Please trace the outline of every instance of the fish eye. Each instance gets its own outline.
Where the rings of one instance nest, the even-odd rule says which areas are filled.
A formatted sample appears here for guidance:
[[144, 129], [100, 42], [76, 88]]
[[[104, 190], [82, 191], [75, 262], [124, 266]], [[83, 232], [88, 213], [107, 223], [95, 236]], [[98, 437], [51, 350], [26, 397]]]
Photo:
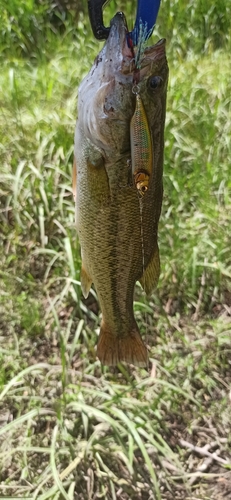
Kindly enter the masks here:
[[151, 90], [154, 90], [161, 87], [163, 82], [163, 79], [159, 76], [152, 76], [151, 78], [150, 76], [149, 82], [149, 86]]

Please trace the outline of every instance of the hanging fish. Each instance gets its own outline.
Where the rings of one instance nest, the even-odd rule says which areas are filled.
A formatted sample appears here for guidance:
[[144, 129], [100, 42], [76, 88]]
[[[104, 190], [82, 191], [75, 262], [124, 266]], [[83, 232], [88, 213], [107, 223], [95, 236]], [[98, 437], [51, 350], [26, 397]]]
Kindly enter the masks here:
[[[148, 358], [147, 350], [141, 338], [133, 309], [133, 296], [136, 281], [140, 281], [147, 294], [151, 293], [157, 283], [159, 275], [159, 255], [157, 239], [158, 224], [162, 201], [162, 180], [165, 114], [168, 70], [165, 52], [165, 41], [161, 40], [155, 45], [144, 50], [140, 68], [139, 95], [136, 96], [136, 109], [134, 114], [133, 76], [135, 68], [134, 55], [127, 43], [128, 28], [124, 16], [120, 12], [112, 19], [109, 36], [104, 46], [94, 63], [92, 68], [79, 87], [78, 110], [78, 118], [75, 135], [75, 153], [74, 190], [76, 194], [76, 221], [82, 256], [81, 282], [83, 294], [87, 297], [92, 283], [94, 283], [102, 313], [102, 319], [97, 350], [97, 354], [102, 364], [113, 365], [123, 361], [141, 366], [146, 366]], [[145, 193], [142, 202], [143, 222], [142, 226], [143, 244], [141, 240], [140, 207], [137, 190]], [[133, 157], [133, 173], [136, 189], [130, 182], [131, 172], [128, 167], [128, 160]], [[133, 116], [131, 128], [132, 140], [131, 142], [129, 128]], [[129, 147], [132, 141], [132, 155]]]

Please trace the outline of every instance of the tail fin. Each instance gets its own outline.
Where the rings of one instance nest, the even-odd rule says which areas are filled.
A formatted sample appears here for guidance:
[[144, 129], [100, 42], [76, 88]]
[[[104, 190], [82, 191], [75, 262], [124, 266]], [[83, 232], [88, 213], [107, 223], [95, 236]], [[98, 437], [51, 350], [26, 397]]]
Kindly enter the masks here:
[[122, 362], [130, 363], [142, 367], [147, 367], [148, 359], [148, 355], [147, 350], [141, 338], [138, 330], [135, 326], [128, 336], [121, 337], [117, 336], [112, 333], [107, 327], [104, 323], [102, 323], [100, 333], [99, 339], [97, 347], [97, 355], [103, 365], [115, 366], [117, 363]]

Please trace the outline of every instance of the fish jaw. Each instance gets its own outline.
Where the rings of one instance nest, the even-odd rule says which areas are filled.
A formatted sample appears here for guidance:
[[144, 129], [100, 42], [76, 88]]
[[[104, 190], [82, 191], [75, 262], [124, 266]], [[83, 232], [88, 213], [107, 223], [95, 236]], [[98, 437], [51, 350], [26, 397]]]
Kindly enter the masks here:
[[105, 76], [107, 77], [117, 73], [118, 71], [121, 73], [127, 73], [129, 69], [134, 69], [134, 53], [131, 47], [129, 47], [127, 41], [128, 29], [126, 19], [122, 12], [118, 12], [111, 21], [111, 24], [109, 36], [105, 45], [106, 55], [106, 62], [107, 66], [105, 69]]
[[134, 64], [133, 53], [127, 44], [127, 35], [128, 31], [125, 16], [121, 13], [117, 13], [112, 20], [109, 36], [102, 50], [96, 58], [90, 71], [79, 86], [78, 115], [83, 127], [84, 134], [96, 147], [101, 149], [104, 157], [109, 159], [110, 154], [119, 157], [124, 151], [129, 149], [129, 129], [128, 122], [132, 115], [132, 106], [133, 96], [131, 94], [132, 80], [133, 76], [131, 70]]

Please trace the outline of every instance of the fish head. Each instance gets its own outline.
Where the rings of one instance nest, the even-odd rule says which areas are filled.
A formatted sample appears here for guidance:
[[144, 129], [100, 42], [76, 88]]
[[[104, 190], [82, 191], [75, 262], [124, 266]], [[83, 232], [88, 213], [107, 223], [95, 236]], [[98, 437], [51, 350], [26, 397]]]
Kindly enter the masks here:
[[114, 159], [130, 153], [130, 123], [135, 107], [135, 93], [139, 92], [145, 106], [150, 124], [154, 123], [157, 109], [161, 104], [162, 97], [166, 91], [168, 72], [165, 50], [165, 40], [161, 40], [152, 47], [147, 47], [142, 54], [139, 70], [137, 72], [134, 54], [134, 49], [128, 45], [128, 29], [124, 13], [117, 13], [112, 20], [108, 38], [103, 48], [97, 56], [89, 73], [82, 82], [79, 88], [79, 96], [78, 119], [84, 134], [96, 147], [100, 149], [103, 156], [107, 159], [113, 155]]

